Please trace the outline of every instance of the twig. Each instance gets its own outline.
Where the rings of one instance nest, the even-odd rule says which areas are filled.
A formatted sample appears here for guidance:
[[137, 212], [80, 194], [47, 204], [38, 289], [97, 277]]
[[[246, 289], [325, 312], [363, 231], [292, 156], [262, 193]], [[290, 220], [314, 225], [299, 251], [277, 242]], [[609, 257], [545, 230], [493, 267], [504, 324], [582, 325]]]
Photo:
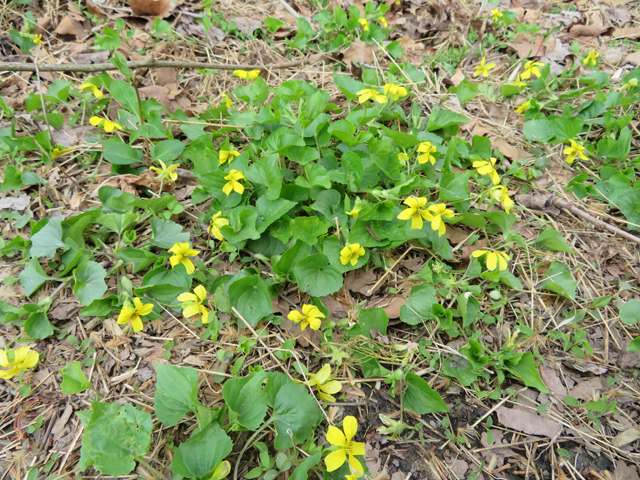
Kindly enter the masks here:
[[[558, 197], [555, 197], [553, 193], [548, 195], [517, 195], [513, 198], [526, 207], [529, 208], [541, 210], [547, 213], [554, 213], [554, 208], [567, 210], [577, 216], [592, 223], [597, 227], [624, 238], [635, 243], [640, 244], [640, 238], [605, 222], [595, 217], [573, 205], [569, 202]], [[560, 212], [555, 209], [555, 213]]]
[[294, 16], [294, 17], [299, 18], [302, 16], [296, 11], [284, 0], [279, 0], [279, 1], [286, 10]]
[[[153, 59], [134, 61], [128, 61], [127, 65], [130, 69], [145, 68], [184, 68], [225, 70], [280, 69], [298, 66], [311, 61], [310, 57], [290, 62], [271, 64], [261, 66], [241, 64], [222, 64], [202, 62], [157, 60]], [[81, 64], [39, 64], [19, 62], [0, 62], [0, 72], [30, 71], [34, 72], [38, 70], [44, 72], [100, 72], [105, 71], [118, 70], [118, 67], [111, 63]]]

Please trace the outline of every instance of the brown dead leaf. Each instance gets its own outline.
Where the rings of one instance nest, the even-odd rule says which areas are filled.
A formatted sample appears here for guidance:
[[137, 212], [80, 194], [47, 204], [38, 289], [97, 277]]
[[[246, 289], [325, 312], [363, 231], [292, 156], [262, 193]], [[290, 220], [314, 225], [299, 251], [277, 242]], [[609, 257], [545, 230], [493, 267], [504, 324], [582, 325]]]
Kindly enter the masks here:
[[111, 186], [119, 189], [126, 193], [137, 195], [138, 191], [136, 187], [143, 186], [155, 191], [159, 191], [162, 183], [162, 187], [163, 191], [170, 191], [175, 188], [175, 184], [167, 184], [167, 182], [161, 182], [157, 175], [149, 170], [145, 170], [139, 175], [128, 174], [111, 177], [100, 184], [92, 193], [95, 197], [102, 186]]
[[456, 226], [450, 225], [447, 229], [445, 234], [447, 238], [453, 245], [457, 245], [466, 240], [469, 236], [471, 232], [463, 229]]
[[253, 34], [255, 30], [259, 29], [262, 25], [261, 21], [255, 19], [243, 17], [234, 18], [234, 22], [240, 31], [244, 33], [249, 36]]
[[627, 28], [621, 28], [615, 29], [612, 35], [614, 39], [619, 39], [623, 38], [636, 39], [640, 38], [640, 27], [631, 27]]
[[488, 112], [491, 119], [495, 122], [504, 125], [508, 117], [509, 112], [509, 108], [507, 104], [503, 103], [502, 104], [498, 104], [491, 102], [489, 105], [489, 110]]
[[162, 18], [166, 17], [170, 13], [171, 0], [130, 0], [129, 4], [135, 16], [136, 15], [141, 15], [156, 16]]
[[90, 0], [86, 1], [87, 6], [87, 10], [90, 14], [94, 15], [103, 20], [107, 20], [108, 16], [100, 7]]
[[500, 448], [495, 448], [496, 446], [508, 444], [508, 443], [503, 437], [502, 431], [498, 429], [492, 429], [491, 431], [493, 435], [493, 443], [488, 443], [488, 436], [487, 432], [483, 432], [480, 440], [482, 445], [486, 448], [491, 448], [491, 450], [484, 450], [482, 453], [486, 460], [488, 462], [492, 461], [494, 455], [496, 456], [495, 465], [497, 467], [501, 467], [505, 462], [505, 458], [514, 457], [518, 456], [518, 454], [508, 447]]
[[54, 31], [55, 34], [62, 35], [67, 35], [74, 36], [79, 39], [84, 37], [84, 30], [82, 27], [81, 23], [71, 17], [72, 16], [66, 15], [61, 21], [57, 27]]
[[0, 211], [5, 210], [13, 210], [21, 212], [25, 210], [29, 205], [31, 201], [30, 195], [23, 194], [17, 197], [9, 196], [0, 199]]
[[157, 68], [156, 71], [157, 76], [156, 80], [156, 84], [160, 85], [165, 86], [169, 84], [178, 82], [178, 74], [176, 69], [172, 68]]
[[606, 11], [609, 17], [609, 19], [619, 26], [621, 27], [632, 21], [632, 16], [630, 12], [626, 9], [622, 8], [608, 8]]
[[467, 246], [463, 247], [461, 251], [462, 255], [462, 258], [468, 260], [470, 257], [473, 251], [480, 249], [486, 249], [488, 246], [488, 241], [485, 237], [471, 246]]
[[394, 296], [391, 300], [387, 305], [382, 307], [385, 312], [390, 319], [394, 319], [399, 318], [400, 308], [407, 303], [407, 299], [399, 296]]
[[51, 24], [52, 20], [50, 16], [46, 16], [44, 17], [38, 18], [36, 21], [36, 27], [33, 31], [32, 33], [35, 34], [41, 34], [39, 35], [45, 34]]
[[562, 432], [563, 428], [561, 424], [547, 417], [516, 408], [509, 408], [502, 406], [496, 410], [499, 421], [503, 426], [532, 435], [547, 436], [545, 437], [554, 438]]
[[541, 56], [542, 52], [544, 51], [543, 47], [544, 39], [541, 35], [536, 35], [536, 36], [532, 44], [522, 33], [519, 40], [506, 44], [515, 50], [519, 58], [527, 58]]
[[591, 24], [593, 25], [575, 25], [570, 28], [567, 38], [576, 40], [581, 43], [588, 43], [592, 41], [595, 37], [602, 35], [609, 35], [614, 29], [614, 27], [608, 27], [597, 25]]
[[585, 400], [595, 398], [597, 393], [598, 392], [605, 388], [606, 381], [601, 377], [596, 377], [589, 380], [582, 382], [578, 384], [570, 390], [570, 395], [579, 400]]
[[357, 61], [368, 64], [372, 64], [374, 56], [374, 47], [365, 43], [358, 39], [353, 41], [350, 47], [345, 51], [341, 52], [342, 58], [347, 65], [348, 68], [351, 69], [354, 61]]
[[345, 278], [344, 285], [350, 290], [354, 292], [360, 293], [366, 296], [370, 296], [371, 294], [370, 290], [375, 284], [377, 280], [377, 277], [373, 270], [366, 270], [363, 268], [350, 271]]

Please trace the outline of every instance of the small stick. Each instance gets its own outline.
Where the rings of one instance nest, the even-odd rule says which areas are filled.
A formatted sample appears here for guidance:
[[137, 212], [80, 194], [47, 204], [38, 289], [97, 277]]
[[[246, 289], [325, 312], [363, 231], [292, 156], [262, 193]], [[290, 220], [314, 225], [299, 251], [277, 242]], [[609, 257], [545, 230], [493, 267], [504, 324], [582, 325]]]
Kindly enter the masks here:
[[[153, 59], [134, 61], [128, 61], [127, 65], [130, 69], [145, 68], [187, 68], [202, 69], [235, 70], [240, 69], [244, 70], [261, 69], [281, 69], [293, 67], [301, 65], [309, 61], [309, 57], [303, 59], [289, 62], [265, 65], [263, 66], [236, 64], [222, 64], [202, 62], [180, 61], [169, 61]], [[81, 64], [39, 64], [19, 62], [0, 62], [0, 72], [18, 71], [65, 72], [98, 72], [114, 70], [118, 70], [118, 67], [111, 63]]]
[[302, 16], [290, 6], [286, 1], [287, 0], [279, 0], [279, 1], [286, 10], [294, 16], [294, 17], [299, 18]]

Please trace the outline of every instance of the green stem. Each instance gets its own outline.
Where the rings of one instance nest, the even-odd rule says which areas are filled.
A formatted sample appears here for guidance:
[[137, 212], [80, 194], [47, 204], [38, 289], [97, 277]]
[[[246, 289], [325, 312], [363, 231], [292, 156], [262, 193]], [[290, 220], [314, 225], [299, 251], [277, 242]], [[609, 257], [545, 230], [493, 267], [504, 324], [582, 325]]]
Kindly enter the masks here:
[[167, 477], [153, 467], [141, 456], [136, 458], [139, 463], [146, 467], [149, 471], [160, 479], [163, 480], [169, 480]]
[[273, 420], [273, 415], [248, 439], [243, 448], [240, 452], [236, 461], [234, 469], [234, 473], [233, 480], [237, 480], [239, 464], [245, 452], [257, 437], [265, 428], [271, 424]]

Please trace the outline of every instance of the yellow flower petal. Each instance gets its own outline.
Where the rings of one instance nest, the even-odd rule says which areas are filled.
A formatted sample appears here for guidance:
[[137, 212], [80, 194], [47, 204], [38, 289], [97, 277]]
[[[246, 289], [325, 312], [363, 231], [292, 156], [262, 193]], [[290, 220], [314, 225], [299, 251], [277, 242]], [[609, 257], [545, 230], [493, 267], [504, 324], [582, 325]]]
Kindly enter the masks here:
[[334, 471], [338, 469], [346, 462], [347, 458], [346, 452], [343, 448], [330, 453], [325, 459], [325, 463], [327, 471], [330, 472]]
[[357, 420], [352, 416], [346, 416], [343, 422], [343, 426], [344, 432], [347, 442], [350, 442], [352, 438], [356, 435], [358, 427]]
[[[341, 447], [345, 447], [347, 443], [347, 439], [343, 433], [340, 429], [336, 427], [331, 425], [328, 429], [326, 436], [326, 441], [332, 445]], [[341, 464], [345, 462], [343, 461]]]

